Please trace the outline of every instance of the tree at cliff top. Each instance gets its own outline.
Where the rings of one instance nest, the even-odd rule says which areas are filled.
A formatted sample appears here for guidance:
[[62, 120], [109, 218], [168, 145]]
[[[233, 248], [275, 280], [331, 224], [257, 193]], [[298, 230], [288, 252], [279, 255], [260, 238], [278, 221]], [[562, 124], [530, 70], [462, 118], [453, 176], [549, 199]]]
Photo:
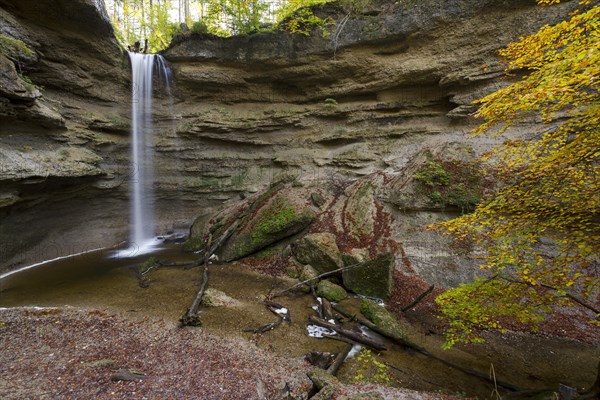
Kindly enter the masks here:
[[105, 0], [106, 5], [117, 37], [122, 44], [126, 46], [134, 43], [138, 41], [142, 42], [147, 38], [149, 45], [149, 51], [154, 52], [166, 48], [169, 44], [177, 28], [176, 24], [172, 21], [174, 13], [173, 4], [172, 0]]
[[[471, 134], [496, 136], [503, 134], [510, 127], [523, 120], [537, 118], [542, 128], [535, 138], [527, 140], [507, 140], [486, 156], [496, 160], [492, 167], [498, 180], [498, 189], [478, 206], [473, 213], [444, 223], [440, 228], [459, 241], [473, 241], [486, 250], [481, 268], [489, 271], [489, 277], [449, 290], [436, 299], [451, 324], [447, 332], [447, 348], [459, 342], [479, 342], [481, 330], [494, 329], [503, 330], [509, 320], [530, 324], [533, 329], [556, 307], [577, 306], [590, 313], [590, 323], [599, 326], [600, 264], [600, 19], [600, 7], [589, 0], [583, 0], [570, 18], [554, 26], [544, 26], [536, 33], [509, 45], [499, 53], [508, 60], [507, 71], [524, 70], [530, 72], [524, 78], [478, 101], [481, 107], [474, 115], [486, 121]], [[541, 4], [555, 4], [561, 0], [536, 0]]]
[[[318, 30], [324, 35], [328, 34], [328, 26], [334, 23], [332, 18], [315, 16], [312, 7], [335, 1], [335, 0], [104, 0], [118, 39], [125, 46], [148, 39], [150, 51], [155, 52], [167, 48], [173, 37], [178, 34], [183, 34], [191, 28], [191, 32], [221, 36], [227, 36], [252, 33], [263, 30], [284, 30], [291, 33], [309, 35]], [[371, 0], [336, 0], [342, 9], [364, 7]]]

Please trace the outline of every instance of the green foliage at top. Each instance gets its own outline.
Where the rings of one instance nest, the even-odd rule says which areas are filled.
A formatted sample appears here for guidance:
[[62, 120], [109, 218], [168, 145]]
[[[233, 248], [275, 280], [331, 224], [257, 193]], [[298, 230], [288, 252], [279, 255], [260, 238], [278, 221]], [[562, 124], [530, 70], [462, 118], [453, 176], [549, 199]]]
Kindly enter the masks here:
[[314, 30], [318, 30], [324, 37], [329, 35], [328, 27], [335, 22], [331, 17], [320, 17], [314, 14], [313, 8], [330, 2], [333, 0], [291, 0], [283, 3], [277, 14], [277, 18], [281, 27], [289, 33], [306, 35], [310, 35]]
[[191, 28], [191, 32], [201, 34], [208, 34], [209, 32], [209, 28], [205, 21], [197, 21], [193, 23]]
[[148, 52], [157, 52], [167, 47], [178, 29], [177, 25], [170, 20], [171, 1], [159, 1], [149, 2], [142, 0], [127, 0], [115, 1], [116, 10], [111, 16], [111, 18], [117, 39], [125, 46], [131, 45], [138, 41], [143, 45], [144, 39], [148, 39]]
[[259, 30], [265, 13], [269, 9], [269, 4], [258, 0], [213, 0], [209, 2], [207, 22], [209, 20], [209, 26], [213, 26], [213, 31], [218, 32], [218, 28], [225, 24], [228, 31], [235, 35], [252, 33]]
[[[173, 1], [123, 0], [108, 0], [112, 22], [118, 39], [125, 47], [139, 41], [143, 46], [144, 40], [148, 38], [148, 52], [156, 52], [166, 48], [174, 37], [191, 33], [208, 34], [225, 37], [279, 29], [294, 34], [310, 35], [314, 32], [319, 32], [324, 36], [329, 35], [329, 27], [336, 22], [330, 17], [321, 17], [314, 13], [319, 7], [336, 0], [286, 0], [275, 3], [270, 3], [263, 0], [183, 0], [184, 8], [189, 11], [191, 5], [199, 10], [200, 20], [193, 22], [191, 13], [186, 11], [183, 23], [175, 23], [172, 16], [176, 13]], [[346, 17], [363, 9], [372, 0], [337, 0], [340, 10], [348, 12]]]
[[[498, 136], [518, 122], [535, 117], [545, 125], [532, 140], [507, 140], [489, 155], [495, 161], [496, 175], [501, 180], [496, 193], [478, 206], [473, 213], [443, 224], [440, 229], [460, 240], [469, 239], [486, 251], [482, 268], [489, 272], [490, 277], [451, 290], [438, 297], [437, 301], [451, 325], [447, 333], [447, 345], [481, 340], [479, 333], [486, 329], [503, 329], [506, 319], [535, 324], [543, 319], [555, 306], [577, 306], [589, 313], [591, 323], [600, 326], [598, 259], [600, 252], [600, 60], [600, 5], [584, 0], [570, 18], [554, 26], [544, 26], [536, 33], [509, 45], [501, 53], [508, 61], [507, 70], [530, 70], [526, 77], [478, 101], [481, 107], [475, 115], [485, 121], [473, 134]], [[560, 2], [556, 0], [538, 0], [538, 3], [550, 4]]]

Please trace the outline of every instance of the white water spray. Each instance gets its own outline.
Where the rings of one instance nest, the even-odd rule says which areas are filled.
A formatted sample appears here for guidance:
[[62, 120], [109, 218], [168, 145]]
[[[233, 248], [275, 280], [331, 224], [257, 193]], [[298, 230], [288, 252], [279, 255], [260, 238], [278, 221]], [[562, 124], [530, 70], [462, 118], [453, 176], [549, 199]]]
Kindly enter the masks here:
[[155, 236], [154, 205], [154, 164], [153, 125], [152, 116], [153, 110], [152, 101], [154, 64], [158, 66], [158, 77], [165, 82], [166, 89], [170, 92], [170, 71], [163, 57], [154, 54], [129, 53], [132, 70], [131, 140], [130, 179], [130, 239], [129, 248], [116, 253], [116, 257], [130, 257], [151, 251], [158, 242]]

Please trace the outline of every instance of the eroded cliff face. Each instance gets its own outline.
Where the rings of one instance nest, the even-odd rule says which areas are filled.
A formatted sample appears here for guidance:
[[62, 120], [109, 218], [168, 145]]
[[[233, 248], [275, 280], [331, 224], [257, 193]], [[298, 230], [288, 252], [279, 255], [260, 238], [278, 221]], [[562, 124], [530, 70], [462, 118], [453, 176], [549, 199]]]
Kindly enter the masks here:
[[126, 218], [126, 193], [119, 184], [127, 174], [126, 151], [128, 144], [128, 68], [126, 59], [116, 41], [108, 18], [92, 0], [65, 1], [1, 0], [0, 5], [0, 40], [2, 44], [0, 90], [0, 240], [2, 244], [0, 264], [5, 267], [23, 262], [39, 261], [112, 243], [116, 240], [112, 235], [124, 229], [115, 222], [115, 217]]
[[[377, 2], [335, 27], [327, 38], [316, 35], [259, 34], [243, 38], [215, 39], [192, 37], [173, 45], [165, 54], [175, 72], [178, 101], [176, 107], [178, 144], [166, 138], [157, 143], [157, 151], [176, 154], [181, 163], [179, 185], [187, 191], [202, 192], [205, 199], [227, 200], [237, 193], [253, 192], [287, 175], [306, 185], [322, 188], [346, 181], [361, 180], [373, 183], [378, 198], [393, 217], [392, 237], [401, 245], [396, 261], [398, 269], [413, 269], [430, 282], [443, 286], [450, 286], [469, 279], [476, 273], [475, 262], [464, 254], [471, 249], [451, 249], [445, 239], [425, 229], [428, 224], [454, 216], [482, 196], [471, 186], [484, 184], [474, 172], [477, 156], [495, 144], [494, 140], [483, 138], [467, 141], [465, 134], [477, 124], [469, 115], [474, 111], [473, 101], [509, 83], [497, 54], [498, 49], [545, 24], [557, 22], [566, 16], [571, 5], [542, 9], [532, 1], [467, 0], [463, 1], [421, 1]], [[465, 178], [454, 187], [438, 190], [415, 180], [415, 174], [430, 164], [447, 168]], [[536, 129], [533, 123], [519, 126], [509, 134], [523, 136]], [[324, 12], [342, 22], [347, 12], [329, 6]]]
[[[156, 110], [156, 184], [159, 231], [164, 231], [201, 212], [261, 190], [286, 175], [308, 185], [354, 180], [375, 174], [387, 175], [377, 194], [396, 218], [394, 235], [409, 256], [425, 261], [436, 255], [436, 239], [417, 227], [448, 216], [431, 197], [407, 202], [405, 188], [418, 192], [410, 183], [412, 172], [432, 157], [468, 160], [494, 144], [485, 138], [465, 143], [464, 133], [474, 126], [471, 101], [507, 83], [495, 51], [514, 39], [567, 16], [571, 3], [544, 9], [536, 7], [533, 1], [508, 0], [408, 1], [377, 2], [334, 27], [328, 37], [274, 33], [224, 39], [191, 36], [178, 42], [164, 53], [174, 72], [174, 99], [160, 98]], [[0, 123], [0, 184], [2, 265], [14, 268], [20, 263], [112, 244], [127, 238], [128, 139], [130, 94], [128, 61], [114, 39], [108, 20], [92, 0], [62, 1], [0, 0], [0, 33], [21, 40], [34, 53], [0, 58]], [[346, 11], [330, 6], [321, 11], [343, 21]], [[35, 87], [19, 81], [18, 71], [30, 78]], [[54, 241], [60, 244], [45, 254], [39, 253]], [[519, 126], [516, 135], [531, 127]]]

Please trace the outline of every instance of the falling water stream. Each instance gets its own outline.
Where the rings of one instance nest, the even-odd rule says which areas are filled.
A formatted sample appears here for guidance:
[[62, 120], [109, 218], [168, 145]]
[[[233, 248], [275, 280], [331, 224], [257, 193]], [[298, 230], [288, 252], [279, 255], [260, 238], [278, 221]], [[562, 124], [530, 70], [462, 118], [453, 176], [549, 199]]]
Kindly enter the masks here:
[[130, 227], [129, 248], [117, 252], [116, 257], [126, 257], [150, 252], [157, 243], [155, 235], [154, 204], [154, 150], [153, 139], [154, 135], [153, 118], [153, 83], [155, 64], [158, 68], [157, 73], [159, 79], [164, 80], [164, 84], [168, 92], [170, 92], [170, 71], [163, 57], [154, 54], [129, 53], [132, 70], [131, 127], [130, 190]]

